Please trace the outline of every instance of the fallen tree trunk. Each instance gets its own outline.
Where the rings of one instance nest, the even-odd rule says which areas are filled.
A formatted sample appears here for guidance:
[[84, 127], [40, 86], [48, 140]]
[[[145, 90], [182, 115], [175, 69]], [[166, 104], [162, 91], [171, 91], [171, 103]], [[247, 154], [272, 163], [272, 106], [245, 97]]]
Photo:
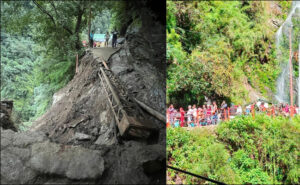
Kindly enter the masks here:
[[166, 119], [164, 115], [153, 109], [142, 102], [138, 100], [135, 98], [133, 99], [144, 109], [152, 115], [156, 117], [158, 119], [164, 122], [166, 121]]

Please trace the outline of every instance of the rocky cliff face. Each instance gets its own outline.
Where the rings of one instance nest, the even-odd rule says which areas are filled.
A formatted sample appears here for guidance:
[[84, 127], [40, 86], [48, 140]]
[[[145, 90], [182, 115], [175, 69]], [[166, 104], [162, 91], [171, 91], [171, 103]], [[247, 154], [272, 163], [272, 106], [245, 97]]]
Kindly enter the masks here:
[[[84, 184], [107, 183], [111, 184], [118, 183], [140, 183], [144, 184], [153, 183], [165, 183], [165, 124], [137, 106], [132, 106], [132, 115], [145, 117], [158, 128], [159, 134], [146, 140], [128, 140], [119, 136], [115, 121], [97, 74], [100, 70], [101, 62], [93, 53], [89, 52], [80, 60], [79, 72], [68, 85], [56, 93], [53, 98], [53, 105], [44, 115], [37, 120], [29, 132], [15, 133], [9, 130], [1, 130], [1, 183], [11, 183], [15, 184], [22, 183], [38, 184], [51, 183], [65, 183]], [[165, 113], [165, 33], [164, 26], [158, 21], [147, 10], [129, 26], [127, 30], [125, 43], [120, 50], [113, 54], [107, 61], [113, 77], [115, 88], [120, 92], [125, 91], [129, 102], [134, 98], [142, 101], [156, 110]]]
[[1, 101], [0, 110], [0, 127], [4, 129], [10, 129], [14, 131], [17, 131], [17, 129], [14, 124], [12, 120], [11, 119], [11, 114], [13, 107], [13, 102], [11, 101]]

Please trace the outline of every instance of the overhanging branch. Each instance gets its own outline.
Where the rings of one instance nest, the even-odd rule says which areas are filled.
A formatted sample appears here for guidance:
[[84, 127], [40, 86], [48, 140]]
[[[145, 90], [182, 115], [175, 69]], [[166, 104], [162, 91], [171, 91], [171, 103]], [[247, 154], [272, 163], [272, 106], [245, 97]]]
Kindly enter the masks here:
[[[33, 2], [39, 9], [41, 11], [49, 17], [55, 26], [56, 26], [56, 24], [55, 20], [52, 15], [48, 12], [39, 4], [34, 0], [33, 1]], [[64, 25], [61, 25], [66, 31], [72, 35], [73, 33], [71, 30]]]
[[56, 26], [55, 20], [54, 19], [52, 15], [49, 14], [51, 13], [49, 13], [39, 4], [34, 0], [33, 1], [33, 2], [41, 11], [47, 15], [48, 15], [48, 16], [52, 21], [55, 26]]

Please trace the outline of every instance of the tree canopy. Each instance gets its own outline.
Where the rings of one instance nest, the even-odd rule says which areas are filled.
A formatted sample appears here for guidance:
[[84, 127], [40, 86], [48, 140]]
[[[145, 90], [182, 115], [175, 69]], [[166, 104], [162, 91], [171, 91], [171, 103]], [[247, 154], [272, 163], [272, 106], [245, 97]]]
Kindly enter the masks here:
[[14, 100], [14, 107], [13, 118], [19, 125], [23, 122], [32, 121], [44, 113], [51, 103], [53, 94], [71, 80], [74, 74], [76, 53], [80, 56], [84, 53], [84, 49], [82, 45], [82, 40], [87, 40], [89, 21], [91, 18], [91, 29], [96, 31], [103, 32], [108, 31], [112, 25], [112, 16], [114, 9], [121, 2], [103, 1], [1, 1], [1, 20], [2, 24], [1, 31], [1, 99], [9, 99]]

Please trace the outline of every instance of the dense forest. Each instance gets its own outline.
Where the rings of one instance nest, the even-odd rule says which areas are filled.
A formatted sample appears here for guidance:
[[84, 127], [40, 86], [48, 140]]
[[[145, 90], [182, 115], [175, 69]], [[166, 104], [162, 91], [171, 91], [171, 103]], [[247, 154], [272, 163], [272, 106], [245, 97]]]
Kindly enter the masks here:
[[83, 40], [88, 41], [88, 37], [89, 25], [91, 25], [90, 30], [96, 33], [103, 33], [114, 30], [125, 30], [135, 15], [127, 13], [135, 6], [139, 6], [132, 3], [104, 1], [101, 4], [96, 1], [21, 1], [1, 1], [1, 23], [2, 21], [1, 33], [1, 100], [13, 100], [14, 104], [13, 119], [20, 129], [24, 130], [31, 125], [31, 122], [44, 113], [48, 109], [52, 102], [52, 97], [55, 92], [66, 85], [74, 76], [76, 55], [83, 56], [85, 51], [82, 44]]
[[[291, 2], [287, 1], [281, 1], [277, 3], [260, 1], [231, 1], [233, 2], [219, 1], [187, 2], [177, 2], [167, 1], [167, 61], [168, 65], [167, 84], [167, 103], [171, 103], [185, 107], [189, 104], [199, 104], [204, 103], [206, 97], [219, 101], [224, 100], [238, 104], [244, 104], [253, 101], [253, 96], [256, 95], [263, 97], [270, 101], [272, 96], [276, 90], [276, 80], [281, 72], [280, 65], [280, 61], [276, 56], [275, 35], [280, 25], [286, 18], [291, 6]], [[281, 45], [285, 45], [284, 57], [288, 59], [288, 39]], [[296, 38], [299, 33], [295, 29], [293, 37]], [[295, 43], [293, 47], [297, 49], [298, 45]], [[294, 71], [298, 70], [295, 63]]]

